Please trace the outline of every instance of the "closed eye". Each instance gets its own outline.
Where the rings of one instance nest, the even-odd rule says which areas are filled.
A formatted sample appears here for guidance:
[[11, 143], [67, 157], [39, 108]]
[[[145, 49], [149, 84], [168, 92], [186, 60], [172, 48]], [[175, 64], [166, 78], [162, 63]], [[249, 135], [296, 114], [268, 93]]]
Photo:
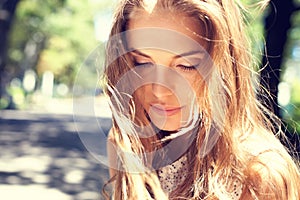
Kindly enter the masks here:
[[179, 64], [181, 65], [176, 65], [176, 67], [184, 71], [189, 71], [196, 70], [196, 68], [200, 65], [185, 65]]
[[134, 61], [134, 66], [139, 67], [146, 67], [153, 66], [153, 63], [151, 62], [140, 62]]

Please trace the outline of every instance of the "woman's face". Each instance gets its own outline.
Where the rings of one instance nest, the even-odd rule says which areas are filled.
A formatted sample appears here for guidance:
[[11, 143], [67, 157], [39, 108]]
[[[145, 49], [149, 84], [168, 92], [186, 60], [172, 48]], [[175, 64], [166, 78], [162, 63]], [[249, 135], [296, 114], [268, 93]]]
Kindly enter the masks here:
[[[132, 33], [126, 35], [127, 45], [130, 50], [130, 55], [137, 69], [141, 69], [145, 68], [145, 73], [141, 77], [149, 80], [135, 91], [135, 96], [149, 117], [152, 123], [160, 129], [170, 131], [174, 131], [179, 129], [189, 122], [189, 118], [193, 112], [192, 109], [192, 103], [197, 93], [198, 98], [203, 84], [202, 77], [197, 69], [206, 55], [205, 49], [195, 46], [203, 46], [206, 44], [200, 39], [201, 31], [200, 23], [193, 18], [160, 12], [151, 13], [143, 12], [129, 20], [128, 31]], [[197, 45], [189, 41], [196, 41]], [[138, 32], [134, 32], [136, 30], [143, 30]], [[191, 38], [189, 40], [184, 38]]]

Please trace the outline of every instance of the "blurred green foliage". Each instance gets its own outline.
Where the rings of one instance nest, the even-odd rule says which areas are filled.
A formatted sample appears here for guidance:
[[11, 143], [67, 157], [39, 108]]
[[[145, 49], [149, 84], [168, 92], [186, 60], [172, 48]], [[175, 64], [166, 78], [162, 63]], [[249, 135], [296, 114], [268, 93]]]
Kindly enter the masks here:
[[9, 71], [17, 75], [21, 74], [27, 69], [34, 69], [40, 77], [46, 71], [50, 71], [54, 73], [56, 83], [64, 83], [71, 87], [78, 69], [86, 57], [100, 42], [96, 40], [94, 23], [95, 15], [99, 12], [112, 9], [113, 3], [108, 0], [91, 0], [87, 1], [65, 0], [21, 0], [18, 5], [14, 22], [10, 36], [10, 41], [8, 54], [9, 58]]
[[[300, 10], [294, 12], [290, 21], [291, 21], [292, 26], [288, 34], [288, 40], [285, 47], [284, 57], [284, 61], [282, 69], [281, 81], [288, 84], [290, 88], [284, 95], [291, 99], [288, 104], [282, 107], [283, 115], [284, 120], [288, 123], [288, 127], [292, 133], [296, 131], [300, 135]], [[300, 7], [300, 0], [294, 0], [296, 6]]]
[[291, 106], [293, 106], [292, 112], [288, 113], [290, 114], [290, 118], [287, 119], [291, 125], [292, 127], [290, 128], [295, 128], [298, 134], [299, 132], [300, 134], [300, 79], [297, 79], [293, 81], [292, 89], [293, 88], [291, 96]]

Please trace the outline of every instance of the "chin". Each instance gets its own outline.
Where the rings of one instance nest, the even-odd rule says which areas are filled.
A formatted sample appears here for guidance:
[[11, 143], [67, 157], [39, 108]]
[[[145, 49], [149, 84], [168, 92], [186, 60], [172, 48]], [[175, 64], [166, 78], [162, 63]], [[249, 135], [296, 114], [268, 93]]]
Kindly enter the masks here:
[[165, 123], [164, 120], [152, 120], [152, 122], [158, 129], [166, 131], [176, 131], [180, 129], [181, 125], [180, 126], [180, 121], [178, 120], [179, 121], [169, 120], [171, 121], [167, 120]]

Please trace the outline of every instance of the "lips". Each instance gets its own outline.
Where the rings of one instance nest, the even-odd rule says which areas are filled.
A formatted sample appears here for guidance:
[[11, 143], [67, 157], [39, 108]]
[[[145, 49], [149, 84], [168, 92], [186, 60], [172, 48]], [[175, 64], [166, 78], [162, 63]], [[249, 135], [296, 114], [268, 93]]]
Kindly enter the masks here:
[[171, 116], [176, 114], [181, 111], [182, 107], [166, 106], [159, 104], [151, 104], [150, 107], [151, 110], [160, 115], [167, 116]]

